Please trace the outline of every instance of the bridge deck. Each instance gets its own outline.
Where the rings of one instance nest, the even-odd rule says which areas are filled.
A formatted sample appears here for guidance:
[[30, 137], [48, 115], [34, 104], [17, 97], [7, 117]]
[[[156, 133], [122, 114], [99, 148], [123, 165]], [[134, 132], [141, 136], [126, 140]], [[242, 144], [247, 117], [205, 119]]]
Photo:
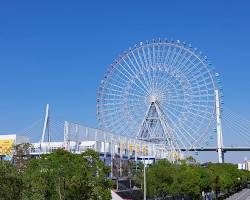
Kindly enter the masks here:
[[[228, 152], [228, 151], [232, 152], [241, 151], [250, 151], [250, 147], [224, 147], [223, 150], [224, 152]], [[212, 151], [217, 151], [218, 148], [216, 147], [203, 147], [205, 148], [200, 148], [186, 149], [182, 148], [184, 149], [181, 149], [181, 151], [209, 151], [207, 152]]]

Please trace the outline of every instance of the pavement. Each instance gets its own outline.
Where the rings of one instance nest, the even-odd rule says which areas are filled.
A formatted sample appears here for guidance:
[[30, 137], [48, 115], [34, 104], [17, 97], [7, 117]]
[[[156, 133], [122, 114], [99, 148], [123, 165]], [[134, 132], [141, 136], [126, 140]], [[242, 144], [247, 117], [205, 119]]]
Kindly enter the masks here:
[[243, 189], [241, 192], [237, 193], [226, 199], [227, 200], [250, 200], [250, 189]]

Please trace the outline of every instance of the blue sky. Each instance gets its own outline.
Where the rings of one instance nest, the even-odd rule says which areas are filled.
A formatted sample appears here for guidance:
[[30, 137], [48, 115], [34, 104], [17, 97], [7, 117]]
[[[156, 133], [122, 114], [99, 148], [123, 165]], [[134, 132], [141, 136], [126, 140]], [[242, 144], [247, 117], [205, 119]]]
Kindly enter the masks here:
[[73, 121], [96, 127], [96, 93], [100, 82], [108, 66], [116, 56], [138, 42], [155, 38], [172, 38], [187, 42], [200, 49], [212, 62], [214, 66], [221, 75], [225, 106], [250, 119], [250, 96], [249, 92], [250, 80], [250, 36], [250, 28], [249, 24], [250, 18], [250, 3], [246, 1], [160, 1], [119, 1], [114, 1], [2, 1], [0, 7], [0, 134], [16, 133], [42, 117], [46, 103], [51, 103], [51, 113], [55, 118]]

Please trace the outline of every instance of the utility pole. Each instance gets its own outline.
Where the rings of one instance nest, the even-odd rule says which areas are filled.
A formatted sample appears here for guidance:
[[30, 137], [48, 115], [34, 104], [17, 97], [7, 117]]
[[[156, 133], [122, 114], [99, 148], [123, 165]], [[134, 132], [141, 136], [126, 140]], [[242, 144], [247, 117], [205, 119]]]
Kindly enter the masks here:
[[146, 194], [146, 168], [145, 159], [145, 155], [144, 157], [144, 200], [146, 200], [147, 199]]
[[111, 172], [110, 175], [112, 179], [113, 177], [113, 157], [114, 159], [113, 153], [114, 155], [113, 150], [113, 136], [111, 136], [110, 149], [111, 153], [110, 151], [111, 155], [111, 164], [110, 162], [111, 168]]
[[220, 107], [221, 105], [219, 93], [219, 90], [215, 90], [216, 104], [216, 115], [217, 131], [217, 142], [218, 148], [217, 146], [218, 154], [218, 159], [219, 163], [224, 163], [224, 159], [223, 142], [222, 126], [221, 117], [221, 107]]

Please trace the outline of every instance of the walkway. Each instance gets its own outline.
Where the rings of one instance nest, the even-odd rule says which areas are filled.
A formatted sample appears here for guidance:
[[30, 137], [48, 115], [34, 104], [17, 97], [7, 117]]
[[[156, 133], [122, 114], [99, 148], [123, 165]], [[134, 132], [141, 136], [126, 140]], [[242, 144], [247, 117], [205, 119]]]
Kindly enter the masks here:
[[226, 199], [227, 200], [250, 200], [250, 189], [243, 189], [241, 192], [237, 193]]

